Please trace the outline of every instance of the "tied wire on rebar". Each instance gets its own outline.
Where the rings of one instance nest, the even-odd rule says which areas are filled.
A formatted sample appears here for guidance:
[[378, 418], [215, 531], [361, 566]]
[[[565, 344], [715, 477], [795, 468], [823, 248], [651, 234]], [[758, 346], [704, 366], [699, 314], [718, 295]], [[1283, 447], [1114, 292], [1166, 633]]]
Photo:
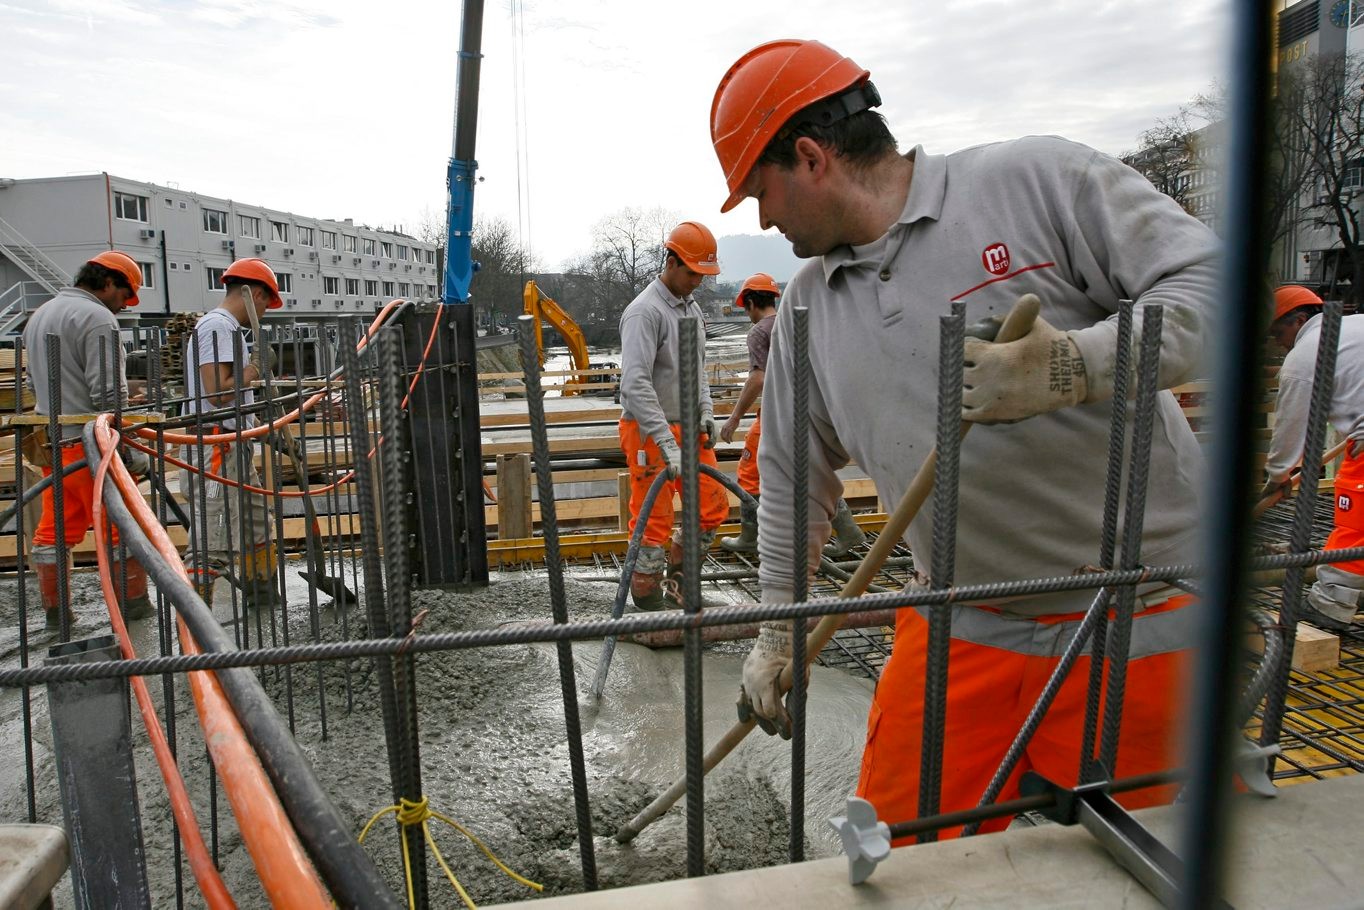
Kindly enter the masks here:
[[[800, 492], [793, 501], [793, 601], [802, 602], [808, 598], [809, 560], [809, 497], [803, 493], [809, 489], [810, 416], [809, 411], [809, 312], [807, 307], [793, 307], [793, 372], [793, 489]], [[787, 702], [791, 723], [791, 788], [789, 861], [803, 862], [804, 854], [807, 674], [803, 670], [807, 662], [806, 619], [792, 619], [792, 666], [796, 668]]]
[[[521, 351], [544, 538], [554, 625], [566, 625], [569, 621], [559, 544], [557, 514], [539, 363], [531, 325], [534, 316], [518, 316]], [[561, 640], [556, 646], [570, 762], [580, 859], [585, 891], [595, 891], [598, 885], [589, 794], [587, 784], [574, 662], [571, 643]]]
[[[700, 595], [699, 422], [700, 382], [704, 380], [702, 359], [698, 337], [702, 332], [699, 318], [688, 317], [681, 320], [679, 337], [682, 474], [681, 478], [683, 551], [683, 581], [681, 594], [684, 614], [696, 618], [701, 612]], [[705, 875], [704, 814], [703, 722], [701, 640], [698, 627], [690, 627], [684, 635], [684, 752], [686, 780], [686, 867], [689, 878]]]

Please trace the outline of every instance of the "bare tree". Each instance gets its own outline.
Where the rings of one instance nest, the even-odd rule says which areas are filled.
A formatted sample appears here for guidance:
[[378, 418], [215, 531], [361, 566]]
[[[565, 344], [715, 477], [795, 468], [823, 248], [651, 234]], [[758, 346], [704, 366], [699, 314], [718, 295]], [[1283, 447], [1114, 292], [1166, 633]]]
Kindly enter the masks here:
[[574, 257], [567, 263], [564, 281], [566, 286], [559, 301], [580, 322], [600, 324], [614, 328], [624, 307], [658, 275], [663, 259], [663, 240], [678, 220], [676, 214], [660, 207], [647, 210], [631, 207], [606, 216], [594, 225], [591, 251]]
[[536, 267], [530, 252], [523, 246], [514, 228], [502, 217], [477, 219], [474, 225], [472, 243], [472, 257], [479, 265], [470, 287], [471, 300], [494, 325], [508, 326], [522, 310], [522, 288]]
[[1193, 176], [1198, 167], [1197, 128], [1192, 110], [1182, 106], [1175, 114], [1157, 120], [1155, 125], [1140, 133], [1138, 149], [1123, 156], [1122, 160], [1147, 177], [1156, 188], [1179, 203], [1186, 211], [1190, 211], [1190, 194]]

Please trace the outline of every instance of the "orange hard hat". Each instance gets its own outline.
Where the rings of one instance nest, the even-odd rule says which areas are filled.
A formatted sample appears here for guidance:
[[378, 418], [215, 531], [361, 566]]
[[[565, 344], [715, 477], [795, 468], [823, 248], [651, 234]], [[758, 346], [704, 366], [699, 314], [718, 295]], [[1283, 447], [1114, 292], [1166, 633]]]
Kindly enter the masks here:
[[742, 308], [746, 308], [745, 294], [752, 291], [769, 293], [780, 296], [780, 290], [772, 276], [759, 272], [751, 276], [745, 281], [736, 298], [735, 305]]
[[1276, 322], [1295, 309], [1305, 306], [1323, 306], [1323, 300], [1315, 293], [1309, 289], [1300, 285], [1285, 285], [1276, 289], [1274, 296], [1274, 308], [1271, 323]]
[[225, 271], [222, 278], [224, 284], [233, 278], [243, 281], [252, 281], [262, 283], [269, 289], [271, 296], [267, 309], [274, 309], [282, 307], [283, 303], [279, 293], [279, 284], [273, 269], [264, 261], [258, 258], [247, 258], [233, 262]]
[[712, 232], [702, 224], [692, 221], [683, 221], [670, 232], [665, 242], [665, 247], [676, 255], [690, 270], [706, 275], [717, 275], [720, 271], [717, 256], [717, 244]]
[[87, 262], [95, 263], [118, 272], [123, 275], [132, 291], [132, 296], [126, 301], [126, 306], [131, 307], [137, 305], [139, 301], [138, 292], [142, 284], [142, 274], [141, 267], [128, 254], [115, 250], [99, 253]]
[[[720, 211], [727, 212], [742, 200], [741, 188], [764, 149], [793, 116], [816, 102], [841, 96], [843, 105], [833, 105], [819, 117], [827, 124], [880, 104], [880, 99], [869, 82], [870, 72], [818, 41], [788, 39], [765, 43], [749, 51], [733, 64], [720, 82], [713, 99], [710, 123], [712, 141], [730, 192]], [[847, 90], [866, 88], [854, 94]]]

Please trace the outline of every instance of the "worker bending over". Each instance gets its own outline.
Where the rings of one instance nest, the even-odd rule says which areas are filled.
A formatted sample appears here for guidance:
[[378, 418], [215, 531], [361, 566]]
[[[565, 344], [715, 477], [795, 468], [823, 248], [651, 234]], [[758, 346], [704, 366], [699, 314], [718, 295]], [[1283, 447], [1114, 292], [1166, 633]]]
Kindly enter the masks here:
[[[1158, 384], [1164, 389], [1195, 376], [1217, 272], [1214, 235], [1135, 171], [1095, 150], [1056, 137], [1030, 137], [937, 156], [917, 147], [902, 155], [876, 107], [882, 102], [866, 70], [822, 43], [787, 39], [758, 46], [729, 68], [713, 97], [710, 134], [730, 192], [721, 211], [756, 198], [760, 227], [782, 231], [799, 257], [812, 257], [787, 285], [768, 362], [759, 461], [765, 490], [759, 508], [762, 601], [793, 600], [793, 547], [793, 480], [791, 311], [806, 306], [809, 316], [809, 560], [812, 567], [842, 488], [836, 471], [852, 459], [873, 479], [882, 502], [897, 503], [935, 442], [939, 318], [964, 301], [969, 321], [1005, 314], [1024, 292], [1039, 296], [1042, 316], [1023, 339], [1006, 344], [966, 339], [963, 417], [984, 424], [961, 445], [956, 584], [970, 584], [1067, 575], [1095, 561], [1100, 542], [1120, 299], [1144, 305], [1165, 305]], [[952, 608], [941, 812], [974, 807], [1095, 593], [1086, 589]], [[1134, 621], [1116, 777], [1175, 767], [1182, 674], [1195, 623], [1188, 598], [1162, 586], [1144, 585]], [[893, 823], [917, 816], [928, 629], [927, 608], [899, 610], [893, 652], [880, 677], [870, 713], [858, 791]], [[1197, 539], [1199, 448], [1172, 395], [1161, 393], [1156, 414], [1141, 557], [1152, 563], [1186, 560]], [[1020, 773], [1031, 769], [1067, 787], [1079, 780], [1088, 657], [1079, 660], [999, 799], [1015, 796]], [[792, 651], [788, 623], [766, 623], [742, 670], [741, 713], [750, 705], [769, 731], [788, 728], [777, 679]], [[917, 569], [931, 567], [932, 517], [922, 511], [905, 534]], [[1128, 806], [1151, 804], [1165, 795], [1151, 790], [1119, 797]]]
[[[37, 414], [90, 415], [114, 410], [116, 406], [127, 403], [128, 385], [116, 314], [136, 304], [143, 277], [140, 266], [124, 252], [108, 250], [87, 261], [76, 274], [73, 287], [65, 287], [33, 313], [23, 331], [28, 383], [34, 389]], [[69, 590], [60, 590], [54, 488], [49, 485], [42, 494], [42, 515], [33, 537], [32, 558], [48, 631], [57, 632], [61, 624], [61, 602], [68, 602], [68, 627], [76, 622], [69, 606]], [[67, 475], [62, 482], [63, 537], [69, 579], [70, 552], [93, 526], [93, 474], [83, 468]], [[118, 532], [111, 524], [109, 537], [116, 551], [111, 571], [125, 621], [152, 616], [145, 569], [134, 559], [117, 560]], [[61, 425], [61, 462], [63, 466], [86, 457], [82, 444], [82, 425]], [[26, 442], [26, 452], [38, 456], [44, 477], [53, 474], [46, 430], [38, 430]], [[48, 334], [57, 336], [60, 348], [60, 401], [48, 383]], [[124, 447], [121, 455], [133, 475], [146, 475], [149, 466], [146, 454]], [[106, 352], [101, 363], [100, 344]]]
[[[1287, 285], [1276, 290], [1270, 336], [1287, 352], [1280, 370], [1273, 431], [1265, 468], [1268, 478], [1262, 497], [1284, 488], [1291, 492], [1291, 473], [1302, 459], [1322, 322], [1322, 300], [1315, 293], [1299, 285]], [[1335, 429], [1349, 441], [1334, 482], [1335, 504], [1333, 528], [1325, 543], [1325, 549], [1364, 547], [1364, 314], [1343, 316], [1328, 418]], [[1364, 559], [1318, 566], [1317, 579], [1308, 592], [1302, 619], [1334, 631], [1356, 631], [1355, 614], [1364, 593]]]
[[[187, 561], [192, 581], [204, 601], [211, 606], [215, 579], [236, 560], [243, 586], [243, 603], [246, 608], [271, 609], [277, 604], [276, 553], [271, 539], [272, 517], [268, 501], [262, 495], [245, 493], [238, 484], [261, 487], [251, 440], [239, 438], [230, 442], [185, 445], [185, 459], [197, 468], [181, 473], [181, 488], [188, 500], [191, 522]], [[255, 391], [249, 387], [264, 374], [265, 347], [261, 338], [244, 339], [243, 332], [253, 321], [247, 309], [253, 308], [256, 322], [270, 309], [282, 307], [278, 282], [270, 266], [258, 258], [237, 260], [223, 273], [224, 303], [200, 317], [186, 345], [187, 414], [205, 413], [202, 431], [205, 435], [249, 430], [258, 423], [252, 413], [244, 414], [240, 428], [231, 412], [239, 397], [243, 409], [255, 403]], [[200, 469], [226, 481], [202, 477]], [[238, 376], [236, 363], [243, 363]]]
[[[646, 525], [631, 582], [631, 597], [637, 609], [654, 610], [677, 604], [676, 587], [665, 593], [664, 572], [677, 582], [683, 555], [680, 541], [674, 539], [666, 553], [674, 518], [673, 497], [681, 471], [680, 326], [683, 318], [703, 318], [698, 304], [690, 297], [707, 275], [719, 274], [716, 243], [711, 231], [697, 222], [685, 221], [676, 226], [666, 239], [663, 271], [625, 309], [619, 322], [622, 347], [620, 444], [630, 473], [630, 532], [635, 528], [643, 500], [659, 471], [666, 471], [672, 480], [656, 499]], [[721, 484], [704, 474], [700, 478], [700, 520], [702, 553], [709, 549], [717, 527], [728, 517], [729, 500]], [[687, 445], [700, 445], [700, 463], [717, 466], [713, 448], [717, 435], [702, 349], [698, 371], [700, 440], [686, 440]]]

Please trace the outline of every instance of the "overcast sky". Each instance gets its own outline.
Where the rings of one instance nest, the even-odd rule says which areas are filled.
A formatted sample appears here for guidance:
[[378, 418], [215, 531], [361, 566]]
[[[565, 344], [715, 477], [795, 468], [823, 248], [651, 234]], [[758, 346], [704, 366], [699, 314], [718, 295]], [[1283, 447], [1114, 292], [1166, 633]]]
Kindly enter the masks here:
[[[733, 60], [756, 44], [778, 37], [818, 38], [869, 69], [885, 100], [882, 110], [905, 149], [921, 143], [932, 153], [1030, 133], [1057, 133], [1116, 154], [1133, 148], [1139, 132], [1221, 78], [1228, 27], [1228, 0], [687, 0], [673, 4], [647, 0], [490, 0], [485, 12], [477, 157], [480, 165], [475, 212], [508, 219], [549, 270], [590, 247], [592, 224], [625, 206], [662, 207], [708, 224], [718, 235], [759, 232], [753, 202], [721, 217], [724, 184], [709, 142], [708, 115], [715, 85]], [[99, 171], [312, 216], [414, 229], [423, 216], [444, 219], [446, 166], [451, 151], [460, 3], [442, 0], [0, 0], [0, 176], [35, 177]]]

